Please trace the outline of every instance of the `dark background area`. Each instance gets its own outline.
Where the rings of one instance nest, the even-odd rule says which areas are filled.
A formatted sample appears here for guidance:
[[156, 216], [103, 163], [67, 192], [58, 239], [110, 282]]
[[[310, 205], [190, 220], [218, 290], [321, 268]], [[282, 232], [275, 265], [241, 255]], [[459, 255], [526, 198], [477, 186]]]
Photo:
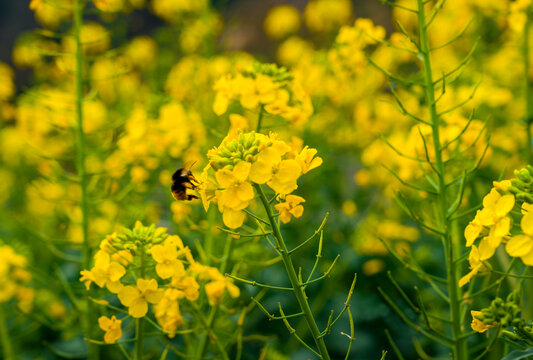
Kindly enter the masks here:
[[[232, 50], [241, 49], [260, 56], [264, 56], [270, 60], [274, 60], [275, 43], [264, 34], [263, 27], [263, 21], [269, 9], [280, 4], [290, 4], [299, 9], [302, 15], [308, 0], [212, 0], [212, 4], [223, 17], [224, 29], [220, 37], [220, 43]], [[30, 0], [0, 0], [0, 61], [12, 65], [12, 50], [16, 41], [22, 34], [41, 27], [34, 18], [34, 14], [29, 8]], [[390, 9], [382, 4], [377, 0], [357, 0], [353, 2], [354, 16], [372, 18], [376, 24], [383, 25], [390, 31]], [[134, 11], [130, 18], [130, 25], [136, 34], [151, 34], [152, 30], [164, 24], [161, 20], [155, 17], [146, 9]], [[17, 86], [26, 81], [26, 72], [21, 73], [19, 69], [15, 69], [17, 73], [16, 80]], [[147, 0], [148, 5], [151, 0]]]

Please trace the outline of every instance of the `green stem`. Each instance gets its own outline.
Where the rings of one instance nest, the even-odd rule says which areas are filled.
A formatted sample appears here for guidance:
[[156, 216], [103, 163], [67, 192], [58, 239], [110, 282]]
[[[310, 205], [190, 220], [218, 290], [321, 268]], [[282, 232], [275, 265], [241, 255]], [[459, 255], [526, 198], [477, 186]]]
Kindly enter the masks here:
[[[531, 84], [529, 72], [530, 72], [529, 43], [529, 36], [530, 24], [529, 13], [526, 22], [524, 25], [523, 38], [523, 44], [522, 51], [523, 49], [524, 72], [524, 94], [526, 109], [525, 119], [526, 133], [526, 159], [528, 164], [533, 164], [532, 134], [531, 126], [533, 121], [533, 104], [531, 100]], [[528, 298], [533, 299], [533, 282], [529, 282], [526, 288], [526, 295]], [[532, 310], [527, 309], [525, 316], [531, 317], [533, 314]]]
[[4, 304], [0, 304], [0, 340], [2, 347], [3, 359], [8, 360], [14, 360], [15, 358], [11, 340], [9, 337], [9, 333], [5, 316], [4, 311]]
[[[88, 233], [88, 204], [87, 175], [85, 165], [85, 134], [83, 128], [83, 52], [80, 36], [83, 18], [83, 5], [82, 0], [74, 0], [74, 39], [76, 44], [75, 57], [75, 97], [76, 129], [76, 137], [77, 157], [76, 166], [81, 188], [81, 201], [80, 205], [82, 214], [82, 232], [83, 244], [82, 248], [83, 254], [83, 269], [89, 269], [91, 260], [91, 251]], [[95, 318], [94, 304], [89, 299], [90, 293], [87, 293], [86, 300], [87, 311], [85, 315], [86, 329], [86, 338], [95, 338], [94, 330]], [[88, 343], [88, 360], [95, 360], [99, 359], [99, 348], [97, 344]]]
[[259, 133], [260, 133], [261, 130], [262, 120], [264, 112], [264, 106], [265, 105], [261, 104], [257, 122], [256, 132]]
[[298, 280], [298, 276], [281, 233], [277, 222], [273, 214], [268, 200], [263, 190], [259, 184], [254, 184], [254, 186], [261, 199], [269, 220], [277, 246], [279, 250], [293, 289], [293, 292], [298, 302], [306, 320], [308, 326], [322, 359], [329, 360], [330, 358], [327, 348], [323, 339], [321, 336], [313, 314], [308, 302], [307, 297], [303, 288], [302, 283]]
[[527, 141], [526, 146], [526, 159], [528, 164], [532, 164], [533, 159], [532, 138], [531, 124], [533, 120], [533, 104], [531, 101], [531, 82], [529, 76], [530, 69], [529, 48], [529, 35], [530, 23], [529, 17], [524, 25], [523, 40], [523, 44], [522, 51], [523, 49], [524, 72], [524, 94], [526, 109], [525, 120]]
[[[208, 338], [212, 328], [214, 327], [215, 322], [219, 307], [217, 306], [213, 306], [210, 311], [208, 317], [206, 321], [206, 333], [200, 340], [198, 347], [197, 357], [202, 358], [207, 350]], [[219, 270], [223, 274], [226, 272], [231, 255], [231, 252], [233, 248], [233, 237], [228, 236], [224, 247], [223, 256]], [[228, 358], [227, 354], [222, 350], [222, 356], [226, 359]]]
[[[136, 330], [135, 355], [134, 360], [142, 360], [143, 355], [144, 335], [144, 317], [136, 319]], [[142, 279], [145, 277], [145, 253], [144, 244], [141, 243], [139, 246], [140, 264], [139, 273], [139, 278]]]
[[427, 31], [424, 4], [422, 0], [417, 0], [418, 4], [418, 22], [420, 42], [420, 52], [422, 59], [424, 70], [425, 84], [424, 88], [426, 100], [429, 110], [435, 156], [435, 166], [438, 178], [438, 222], [443, 233], [441, 237], [443, 244], [445, 255], [448, 291], [450, 303], [452, 335], [453, 341], [453, 358], [456, 360], [464, 360], [468, 358], [468, 352], [466, 346], [466, 342], [461, 338], [462, 320], [460, 308], [460, 302], [461, 292], [458, 288], [458, 270], [454, 260], [459, 254], [460, 248], [458, 240], [454, 241], [451, 235], [451, 222], [447, 216], [447, 212], [449, 207], [446, 189], [444, 163], [442, 157], [442, 151], [440, 139], [440, 125], [436, 105], [432, 73], [432, 68], [430, 56], [430, 49]]

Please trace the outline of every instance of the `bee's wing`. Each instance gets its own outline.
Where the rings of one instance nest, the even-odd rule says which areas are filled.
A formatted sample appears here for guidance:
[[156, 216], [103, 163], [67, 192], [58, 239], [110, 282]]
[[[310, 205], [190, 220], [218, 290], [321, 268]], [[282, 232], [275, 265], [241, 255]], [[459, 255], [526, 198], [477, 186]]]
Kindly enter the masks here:
[[177, 170], [181, 170], [180, 175], [181, 176], [185, 176], [189, 175], [190, 171], [190, 170], [192, 167], [197, 161], [198, 160], [192, 160], [185, 162], [185, 163], [182, 168], [181, 168]]

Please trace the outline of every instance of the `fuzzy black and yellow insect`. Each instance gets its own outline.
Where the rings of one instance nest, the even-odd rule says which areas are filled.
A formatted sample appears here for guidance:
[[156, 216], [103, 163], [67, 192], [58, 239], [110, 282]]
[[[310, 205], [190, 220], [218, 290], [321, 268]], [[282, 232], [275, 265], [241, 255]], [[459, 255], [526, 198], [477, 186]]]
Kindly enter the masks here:
[[172, 176], [171, 190], [173, 197], [177, 200], [190, 201], [194, 199], [198, 199], [198, 196], [192, 194], [188, 194], [186, 190], [195, 190], [199, 187], [199, 183], [192, 173], [191, 168], [194, 162], [187, 162], [183, 167], [176, 170]]

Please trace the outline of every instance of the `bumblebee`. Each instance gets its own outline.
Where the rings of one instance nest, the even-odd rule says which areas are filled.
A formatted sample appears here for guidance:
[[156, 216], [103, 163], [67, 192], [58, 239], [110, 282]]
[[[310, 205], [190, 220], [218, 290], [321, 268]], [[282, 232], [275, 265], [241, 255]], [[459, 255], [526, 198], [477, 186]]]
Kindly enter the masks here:
[[190, 201], [194, 199], [198, 199], [198, 196], [191, 194], [187, 194], [187, 189], [196, 190], [200, 184], [194, 176], [191, 171], [192, 166], [196, 162], [189, 162], [191, 163], [186, 163], [183, 167], [176, 170], [172, 176], [171, 192], [173, 196], [176, 200]]

